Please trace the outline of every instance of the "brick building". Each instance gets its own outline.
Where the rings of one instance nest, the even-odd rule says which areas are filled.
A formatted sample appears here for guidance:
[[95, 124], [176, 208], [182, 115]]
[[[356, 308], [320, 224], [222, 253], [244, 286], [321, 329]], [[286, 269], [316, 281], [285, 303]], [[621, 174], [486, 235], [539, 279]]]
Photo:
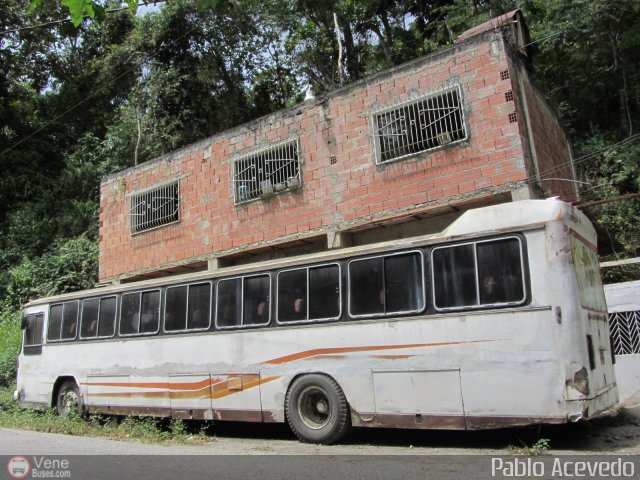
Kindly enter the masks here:
[[105, 178], [101, 185], [100, 236], [100, 281], [119, 282], [221, 266], [440, 231], [467, 208], [522, 199], [558, 196], [568, 201], [576, 201], [575, 176], [568, 141], [553, 111], [531, 82], [528, 67], [531, 61], [527, 28], [520, 13], [516, 10], [463, 33], [455, 45], [311, 100], [216, 135], [172, 153]]

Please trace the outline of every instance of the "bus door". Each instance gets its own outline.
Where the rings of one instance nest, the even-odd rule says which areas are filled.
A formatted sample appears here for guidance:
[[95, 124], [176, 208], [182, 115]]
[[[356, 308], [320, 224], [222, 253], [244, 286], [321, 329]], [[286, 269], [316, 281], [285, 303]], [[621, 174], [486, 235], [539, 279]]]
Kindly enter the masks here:
[[44, 338], [45, 312], [30, 312], [23, 317], [21, 327], [23, 331], [22, 351], [19, 360], [19, 374], [17, 380], [17, 386], [19, 398], [21, 402], [26, 401], [43, 404], [48, 404], [50, 400], [50, 385], [47, 381], [46, 370], [42, 355]]

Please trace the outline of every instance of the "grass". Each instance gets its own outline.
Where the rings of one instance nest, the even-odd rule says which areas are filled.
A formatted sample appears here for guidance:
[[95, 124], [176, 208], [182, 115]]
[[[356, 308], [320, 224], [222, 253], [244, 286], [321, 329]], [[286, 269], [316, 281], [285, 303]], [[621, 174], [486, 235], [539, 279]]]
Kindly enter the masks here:
[[77, 412], [64, 417], [57, 416], [53, 411], [38, 411], [30, 409], [21, 409], [12, 397], [13, 387], [0, 389], [0, 427], [81, 436], [100, 437], [118, 440], [131, 440], [146, 443], [202, 445], [215, 441], [208, 430], [211, 424], [202, 422], [187, 422], [177, 419], [138, 417], [125, 417], [98, 415], [91, 415], [84, 417]]
[[514, 455], [538, 456], [547, 454], [550, 448], [550, 439], [540, 438], [533, 445], [529, 446], [524, 443], [519, 447], [510, 445], [508, 448], [509, 452]]

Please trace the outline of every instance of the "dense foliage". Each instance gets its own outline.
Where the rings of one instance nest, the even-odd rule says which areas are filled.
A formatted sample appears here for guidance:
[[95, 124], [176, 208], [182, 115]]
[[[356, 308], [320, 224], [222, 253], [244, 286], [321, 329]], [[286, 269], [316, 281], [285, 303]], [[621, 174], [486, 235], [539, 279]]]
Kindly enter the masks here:
[[[300, 101], [309, 85], [317, 94], [451, 44], [463, 30], [514, 8], [521, 8], [528, 22], [534, 42], [534, 77], [559, 111], [573, 143], [583, 202], [591, 202], [639, 192], [640, 184], [640, 57], [639, 0], [169, 0], [160, 7], [136, 17], [126, 6], [135, 7], [136, 2], [72, 0], [2, 0], [0, 8], [0, 226], [0, 327], [17, 329], [16, 309], [29, 298], [90, 286], [97, 274], [97, 217], [100, 178], [106, 174], [145, 161], [209, 135]], [[633, 257], [640, 255], [640, 199], [634, 198], [586, 208], [601, 232], [601, 248], [606, 258]], [[637, 271], [609, 271], [611, 279], [632, 277]], [[61, 21], [70, 7], [75, 22]]]

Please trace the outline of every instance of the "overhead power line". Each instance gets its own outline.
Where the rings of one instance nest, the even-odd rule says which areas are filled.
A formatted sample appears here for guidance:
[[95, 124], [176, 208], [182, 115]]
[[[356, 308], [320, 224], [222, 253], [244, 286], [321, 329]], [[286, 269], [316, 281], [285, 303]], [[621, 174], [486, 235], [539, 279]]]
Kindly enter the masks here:
[[575, 205], [575, 207], [580, 209], [609, 203], [617, 201], [627, 200], [640, 197], [640, 193], [633, 193], [631, 194], [621, 195], [613, 197], [606, 199]]
[[[5, 30], [0, 32], [0, 37], [6, 34], [15, 33], [46, 27], [63, 23], [72, 21], [70, 17], [66, 17], [66, 18], [49, 21], [38, 24], [21, 27], [10, 29]], [[108, 14], [113, 13], [125, 10], [129, 10], [129, 7], [123, 7], [107, 9], [106, 8], [105, 13]], [[150, 4], [156, 5], [158, 3], [163, 3], [167, 0], [156, 0], [156, 1], [144, 3], [139, 3], [138, 7], [148, 6]], [[85, 19], [91, 17], [85, 16]]]

